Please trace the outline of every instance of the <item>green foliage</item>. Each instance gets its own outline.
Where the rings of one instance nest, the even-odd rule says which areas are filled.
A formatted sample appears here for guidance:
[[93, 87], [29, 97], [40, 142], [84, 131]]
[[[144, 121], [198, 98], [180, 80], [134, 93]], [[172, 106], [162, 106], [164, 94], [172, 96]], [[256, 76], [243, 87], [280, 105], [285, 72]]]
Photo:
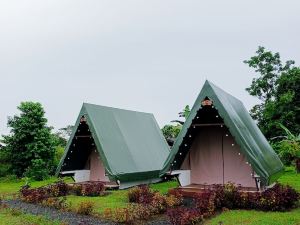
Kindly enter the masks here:
[[47, 166], [46, 162], [41, 159], [33, 159], [31, 162], [31, 166], [29, 167], [28, 168], [24, 174], [27, 177], [33, 178], [35, 180], [40, 181], [49, 178], [49, 170], [47, 167]]
[[183, 111], [179, 113], [180, 118], [181, 117], [185, 117], [183, 118], [187, 119], [189, 115], [191, 110], [190, 109], [189, 105], [186, 105]]
[[162, 132], [164, 136], [167, 140], [170, 139], [175, 139], [178, 135], [182, 127], [183, 126], [179, 124], [175, 125], [172, 125], [168, 124], [170, 125], [166, 125], [162, 128]]
[[286, 135], [287, 136], [283, 136], [284, 138], [285, 139], [278, 142], [273, 143], [272, 145], [275, 151], [277, 152], [284, 164], [289, 166], [290, 165], [296, 160], [299, 158], [300, 158], [300, 134], [296, 135], [295, 135], [287, 128], [281, 124], [278, 125], [285, 131]]
[[[47, 126], [47, 120], [44, 115], [45, 115], [44, 109], [40, 103], [28, 102], [22, 102], [18, 108], [20, 111], [20, 115], [16, 115], [8, 119], [8, 126], [11, 130], [9, 135], [3, 137], [6, 145], [5, 150], [8, 155], [8, 160], [11, 165], [12, 172], [19, 177], [23, 177], [25, 173], [38, 179], [42, 179], [46, 178], [53, 165], [55, 151], [53, 139], [51, 135], [51, 128]], [[39, 172], [39, 175], [34, 175], [34, 172]]]
[[272, 138], [283, 135], [284, 131], [277, 125], [280, 123], [289, 128], [293, 133], [300, 133], [300, 68], [292, 66], [294, 61], [289, 61], [282, 63], [279, 53], [273, 53], [270, 51], [266, 51], [264, 47], [259, 47], [255, 55], [248, 60], [244, 61], [247, 64], [259, 74], [258, 78], [253, 79], [250, 87], [246, 88], [250, 95], [258, 97], [261, 101], [261, 103], [254, 106], [250, 112], [252, 117], [257, 121], [260, 128], [267, 138]]

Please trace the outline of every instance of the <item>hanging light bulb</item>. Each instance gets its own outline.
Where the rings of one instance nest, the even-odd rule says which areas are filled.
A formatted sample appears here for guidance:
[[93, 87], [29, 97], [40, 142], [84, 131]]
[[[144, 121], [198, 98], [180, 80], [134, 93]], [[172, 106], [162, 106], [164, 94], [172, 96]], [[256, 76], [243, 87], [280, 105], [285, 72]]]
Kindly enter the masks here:
[[216, 119], [217, 118], [220, 116], [216, 115]]
[[183, 146], [187, 147], [187, 144], [186, 144]]
[[238, 153], [238, 155], [241, 155], [241, 153]]
[[228, 134], [226, 134], [226, 137], [228, 137]]
[[234, 143], [232, 143], [232, 146], [234, 146]]
[[189, 139], [190, 138], [193, 136], [189, 135]]
[[181, 151], [179, 154], [182, 155]]

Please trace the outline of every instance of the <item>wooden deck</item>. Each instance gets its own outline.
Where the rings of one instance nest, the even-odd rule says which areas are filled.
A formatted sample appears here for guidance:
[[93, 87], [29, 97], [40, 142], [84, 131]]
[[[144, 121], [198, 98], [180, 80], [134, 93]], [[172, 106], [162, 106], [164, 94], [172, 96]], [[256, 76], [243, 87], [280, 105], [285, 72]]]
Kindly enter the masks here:
[[[214, 185], [193, 184], [192, 184], [185, 186], [176, 188], [169, 190], [169, 193], [175, 193], [176, 191], [180, 191], [180, 192], [183, 196], [184, 197], [192, 197], [196, 194], [199, 194], [204, 192], [208, 190], [214, 190]], [[238, 191], [243, 192], [258, 192], [257, 188], [251, 187], [238, 187]]]

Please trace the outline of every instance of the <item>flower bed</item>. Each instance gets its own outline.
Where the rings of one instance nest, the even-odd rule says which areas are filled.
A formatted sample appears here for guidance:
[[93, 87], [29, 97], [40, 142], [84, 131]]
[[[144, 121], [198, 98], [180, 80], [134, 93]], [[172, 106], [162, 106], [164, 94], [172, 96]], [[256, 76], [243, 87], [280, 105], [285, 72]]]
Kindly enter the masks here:
[[263, 192], [240, 192], [237, 187], [230, 183], [223, 186], [219, 185], [215, 185], [213, 189], [209, 189], [205, 190], [201, 193], [195, 194], [193, 198], [193, 207], [181, 207], [170, 209], [166, 213], [171, 223], [175, 225], [184, 225], [193, 224], [211, 216], [218, 210], [235, 209], [252, 209], [266, 211], [288, 211], [296, 206], [300, 198], [299, 194], [292, 188], [288, 186], [284, 186], [277, 184], [273, 187]]

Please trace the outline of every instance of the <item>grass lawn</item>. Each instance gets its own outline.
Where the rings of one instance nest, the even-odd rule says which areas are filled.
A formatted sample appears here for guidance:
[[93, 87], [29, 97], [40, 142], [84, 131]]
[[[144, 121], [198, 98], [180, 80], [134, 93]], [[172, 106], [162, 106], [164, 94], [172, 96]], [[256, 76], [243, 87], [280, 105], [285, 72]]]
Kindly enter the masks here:
[[225, 212], [214, 218], [206, 222], [205, 225], [231, 225], [235, 224], [244, 225], [300, 225], [300, 208], [287, 212], [264, 212], [249, 210], [234, 210]]
[[28, 214], [24, 214], [18, 211], [9, 209], [1, 209], [0, 207], [0, 225], [32, 225], [36, 224], [43, 225], [59, 225], [62, 223], [58, 221], [49, 220], [45, 217], [37, 216]]

